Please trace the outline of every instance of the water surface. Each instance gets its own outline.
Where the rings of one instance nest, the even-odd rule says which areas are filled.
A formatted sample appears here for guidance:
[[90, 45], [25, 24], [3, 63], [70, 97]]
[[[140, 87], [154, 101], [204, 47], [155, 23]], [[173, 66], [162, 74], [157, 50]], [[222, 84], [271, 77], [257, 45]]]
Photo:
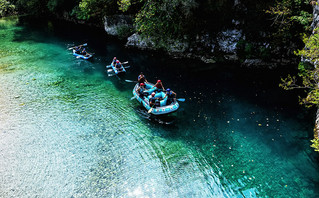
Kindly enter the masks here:
[[[299, 197], [319, 197], [318, 155], [309, 147], [312, 136], [314, 112], [299, 106], [297, 92], [284, 92], [278, 86], [281, 77], [286, 75], [284, 70], [257, 70], [237, 68], [227, 65], [205, 65], [196, 61], [171, 59], [161, 54], [140, 51], [123, 47], [122, 42], [106, 36], [102, 31], [92, 28], [45, 20], [34, 23], [22, 18], [6, 18], [0, 20], [0, 191], [0, 197]], [[125, 79], [135, 80], [141, 70], [152, 83], [161, 78], [165, 87], [173, 89], [180, 98], [186, 98], [178, 112], [164, 117], [152, 117], [134, 100], [130, 100], [134, 83], [126, 83]], [[114, 56], [123, 61], [129, 61], [130, 67], [127, 74], [121, 78], [107, 76], [105, 66]], [[88, 42], [88, 51], [96, 53], [93, 61], [87, 61], [75, 58], [67, 48], [75, 44], [79, 44]]]

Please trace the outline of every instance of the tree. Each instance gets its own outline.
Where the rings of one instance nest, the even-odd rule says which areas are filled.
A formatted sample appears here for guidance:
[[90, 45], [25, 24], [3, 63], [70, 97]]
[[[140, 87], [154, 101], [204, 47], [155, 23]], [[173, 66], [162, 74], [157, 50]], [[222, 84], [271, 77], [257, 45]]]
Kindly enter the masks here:
[[5, 0], [0, 0], [0, 17], [6, 16], [14, 13], [15, 11], [15, 6], [10, 3], [9, 1]]
[[[297, 55], [301, 56], [303, 61], [299, 63], [298, 70], [299, 70], [298, 77], [289, 75], [288, 77], [282, 80], [281, 87], [287, 90], [296, 89], [307, 89], [307, 96], [304, 98], [300, 98], [300, 103], [305, 105], [306, 107], [310, 107], [314, 106], [319, 107], [319, 67], [318, 69], [319, 63], [319, 39], [318, 28], [313, 31], [314, 33], [309, 38], [305, 36], [304, 37], [305, 48], [296, 52], [296, 56]], [[315, 138], [310, 142], [314, 143], [310, 146], [316, 149], [314, 150], [319, 152], [319, 134], [315, 134]], [[300, 79], [300, 83], [296, 82]]]
[[135, 23], [137, 31], [142, 37], [151, 39], [155, 42], [158, 47], [163, 47], [170, 40], [174, 40], [183, 39], [183, 37], [188, 30], [189, 25], [192, 21], [193, 9], [198, 5], [195, 0], [156, 0], [158, 1], [150, 0], [141, 0], [137, 1], [131, 0], [122, 0], [118, 2], [121, 11], [126, 12], [133, 5], [139, 4], [141, 8], [137, 12], [135, 18]]

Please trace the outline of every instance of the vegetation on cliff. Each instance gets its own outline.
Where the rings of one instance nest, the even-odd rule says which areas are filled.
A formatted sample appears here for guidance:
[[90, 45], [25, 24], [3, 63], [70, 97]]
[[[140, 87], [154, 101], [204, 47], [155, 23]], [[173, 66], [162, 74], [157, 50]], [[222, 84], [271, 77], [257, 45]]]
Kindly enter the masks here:
[[[305, 45], [304, 49], [296, 51], [297, 55], [301, 56], [303, 61], [299, 63], [299, 68], [298, 66], [299, 71], [298, 76], [290, 76], [290, 75], [286, 78], [282, 80], [282, 84], [279, 85], [287, 90], [296, 89], [306, 89], [306, 97], [300, 99], [300, 103], [306, 106], [306, 107], [310, 107], [314, 106], [318, 108], [319, 106], [319, 70], [318, 66], [319, 62], [319, 36], [318, 32], [319, 28], [316, 28], [311, 36], [304, 35], [304, 41]], [[319, 152], [319, 134], [315, 131], [315, 136], [312, 142], [312, 146], [315, 150]]]
[[0, 0], [0, 17], [2, 17], [14, 14], [15, 12], [15, 6], [8, 1], [6, 0]]

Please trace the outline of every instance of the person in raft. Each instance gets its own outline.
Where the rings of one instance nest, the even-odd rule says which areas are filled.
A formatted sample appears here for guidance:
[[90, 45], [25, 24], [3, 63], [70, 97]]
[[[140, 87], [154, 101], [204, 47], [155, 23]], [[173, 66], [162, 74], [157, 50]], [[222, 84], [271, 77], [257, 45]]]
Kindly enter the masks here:
[[146, 82], [147, 84], [147, 81], [143, 73], [141, 72], [139, 76], [138, 77], [138, 83], [145, 83]]
[[155, 92], [154, 91], [151, 95], [150, 100], [149, 98], [149, 103], [151, 107], [159, 107], [160, 105], [160, 98], [156, 98], [155, 96]]
[[116, 64], [117, 59], [118, 58], [114, 57], [112, 63], [114, 67]]
[[76, 54], [80, 54], [81, 52], [81, 47], [80, 46], [77, 46], [73, 49], [75, 49], [75, 52]]
[[178, 95], [169, 88], [167, 90], [166, 88], [166, 93], [163, 99], [167, 97], [168, 99], [167, 100], [167, 104], [171, 104], [171, 103], [176, 101], [176, 96]]
[[156, 91], [159, 92], [165, 90], [161, 81], [162, 80], [158, 80], [157, 83], [152, 87], [156, 87]]
[[140, 85], [138, 89], [137, 90], [138, 95], [139, 94], [141, 98], [146, 97], [148, 94], [148, 92], [146, 92], [145, 84], [144, 83], [140, 83]]
[[82, 49], [81, 54], [85, 56], [86, 55], [87, 55], [86, 49], [84, 47], [83, 50]]
[[116, 60], [115, 68], [119, 71], [122, 71], [122, 65], [119, 60]]

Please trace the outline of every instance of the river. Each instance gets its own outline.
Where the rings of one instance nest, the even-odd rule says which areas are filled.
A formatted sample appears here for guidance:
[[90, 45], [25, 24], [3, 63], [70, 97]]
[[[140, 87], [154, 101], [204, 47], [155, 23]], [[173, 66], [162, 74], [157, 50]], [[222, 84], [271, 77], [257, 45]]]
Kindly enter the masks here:
[[[319, 171], [318, 155], [310, 146], [310, 141], [313, 137], [314, 111], [299, 105], [297, 91], [284, 91], [278, 87], [281, 78], [287, 75], [284, 69], [260, 70], [243, 68], [229, 65], [206, 65], [198, 61], [183, 59], [172, 59], [162, 53], [148, 52], [125, 48], [122, 42], [108, 36], [100, 29], [50, 20], [37, 21], [13, 17], [0, 19], [0, 197], [218, 197], [319, 197]], [[165, 88], [170, 88], [176, 92], [178, 98], [185, 98], [177, 112], [163, 117], [150, 116], [136, 100], [131, 100], [134, 83], [126, 83], [124, 79], [135, 80], [142, 70], [150, 82], [161, 79]], [[123, 77], [108, 76], [105, 67], [115, 55], [122, 61], [128, 61], [130, 66]], [[67, 48], [80, 43], [88, 43], [87, 51], [96, 54], [91, 62], [75, 58]]]

